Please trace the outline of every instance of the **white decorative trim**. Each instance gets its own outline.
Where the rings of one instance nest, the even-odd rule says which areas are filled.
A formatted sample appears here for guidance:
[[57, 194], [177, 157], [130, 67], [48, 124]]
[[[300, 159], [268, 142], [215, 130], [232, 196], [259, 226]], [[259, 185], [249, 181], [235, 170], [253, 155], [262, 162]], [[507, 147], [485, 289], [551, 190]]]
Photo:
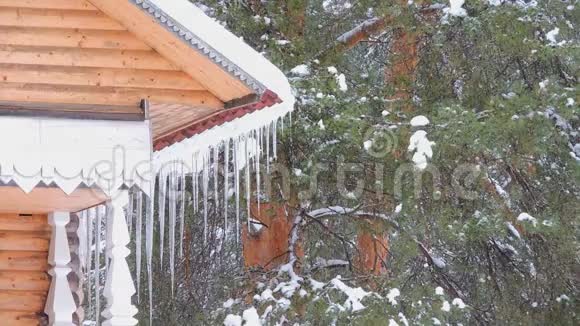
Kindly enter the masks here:
[[49, 324], [55, 326], [68, 326], [73, 325], [73, 318], [72, 314], [77, 310], [72, 294], [67, 277], [71, 270], [68, 265], [71, 261], [70, 252], [67, 235], [66, 226], [70, 220], [70, 213], [60, 212], [54, 212], [49, 215], [48, 220], [52, 228], [51, 241], [49, 252], [49, 263], [52, 267], [49, 273], [52, 277], [51, 284], [44, 312], [49, 316]]
[[138, 311], [131, 301], [132, 297], [136, 292], [132, 277], [126, 258], [131, 253], [127, 246], [130, 241], [130, 237], [126, 220], [124, 209], [128, 204], [129, 198], [127, 190], [119, 190], [108, 204], [106, 247], [107, 257], [110, 263], [109, 267], [104, 291], [104, 295], [107, 301], [107, 306], [102, 315], [106, 319], [103, 324], [105, 326], [129, 326], [136, 325], [137, 321], [134, 317]]
[[125, 185], [130, 186], [136, 185], [148, 194], [150, 190], [148, 177], [150, 169], [151, 147], [149, 121], [139, 122], [60, 119], [0, 116], [0, 148], [4, 154], [0, 156], [0, 183], [8, 184], [13, 183], [28, 193], [41, 183], [48, 185], [55, 185], [62, 189], [66, 194], [70, 194], [81, 185], [98, 187], [108, 195]]

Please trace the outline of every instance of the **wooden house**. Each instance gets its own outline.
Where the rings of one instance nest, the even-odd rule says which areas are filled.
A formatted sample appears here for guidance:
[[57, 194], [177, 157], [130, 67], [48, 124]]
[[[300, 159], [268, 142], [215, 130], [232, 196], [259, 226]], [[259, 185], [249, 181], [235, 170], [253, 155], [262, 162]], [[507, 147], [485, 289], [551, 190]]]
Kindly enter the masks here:
[[[106, 270], [104, 296], [107, 303], [97, 313], [103, 325], [135, 325], [137, 310], [132, 301], [136, 286], [126, 261], [132, 220], [125, 216], [139, 210], [139, 226], [147, 229], [147, 268], [150, 272], [153, 219], [166, 219], [152, 213], [165, 210], [165, 197], [184, 193], [185, 182], [156, 196], [156, 190], [170, 188], [179, 161], [181, 175], [206, 176], [211, 154], [214, 163], [226, 161], [226, 178], [236, 183], [229, 167], [243, 161], [236, 158], [242, 143], [248, 156], [248, 142], [265, 143], [268, 153], [275, 152], [276, 123], [293, 109], [294, 99], [284, 74], [264, 58], [187, 0], [0, 0], [0, 325], [74, 325], [83, 321], [83, 287], [90, 286], [91, 259], [100, 254], [100, 242], [105, 242]], [[100, 217], [107, 222], [105, 231], [101, 227]], [[156, 197], [163, 207], [155, 208]], [[217, 152], [226, 153], [218, 160]], [[137, 232], [139, 244], [144, 241]]]

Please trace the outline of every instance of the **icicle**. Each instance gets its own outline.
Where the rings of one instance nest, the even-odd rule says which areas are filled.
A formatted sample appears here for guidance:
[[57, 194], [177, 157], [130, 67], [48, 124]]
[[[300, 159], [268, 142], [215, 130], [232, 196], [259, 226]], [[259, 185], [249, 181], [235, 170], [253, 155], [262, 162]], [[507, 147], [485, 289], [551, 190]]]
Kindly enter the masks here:
[[164, 246], [165, 224], [166, 202], [166, 196], [167, 180], [165, 172], [162, 169], [159, 174], [159, 195], [158, 200], [159, 206], [158, 210], [159, 210], [159, 222], [160, 252], [160, 269], [163, 270], [163, 262]]
[[93, 249], [92, 250], [93, 242], [93, 225], [95, 212], [94, 208], [89, 209], [86, 217], [87, 233], [87, 238], [86, 236], [87, 243], [88, 253], [86, 257], [86, 263], [87, 277], [86, 281], [87, 285], [87, 296], [88, 310], [91, 311], [92, 309], [92, 304], [91, 285], [92, 274], [91, 276], [92, 269]]
[[185, 207], [186, 203], [185, 199], [186, 187], [186, 181], [184, 168], [184, 164], [180, 164], [181, 166], [181, 170], [180, 181], [181, 185], [180, 192], [180, 202], [181, 202], [180, 206], [179, 217], [180, 229], [179, 254], [180, 258], [183, 258], [184, 251], [183, 250], [184, 227], [185, 223]]
[[261, 133], [259, 128], [257, 131], [256, 152], [257, 150], [257, 152], [254, 159], [255, 163], [255, 167], [256, 189], [256, 198], [258, 213], [260, 210], [260, 157], [262, 148], [261, 147], [261, 142], [258, 140], [261, 139]]
[[137, 301], [139, 304], [140, 300], [140, 291], [141, 269], [142, 247], [142, 225], [143, 203], [143, 194], [138, 188], [135, 194], [136, 198], [136, 210], [135, 233], [136, 267], [136, 279]]
[[176, 196], [177, 188], [177, 174], [175, 170], [175, 166], [173, 166], [172, 170], [169, 176], [169, 187], [168, 191], [169, 197], [169, 237], [170, 259], [171, 290], [172, 297], [174, 295], [175, 257], [175, 236], [176, 220], [177, 200]]
[[204, 164], [202, 172], [203, 202], [204, 209], [203, 213], [204, 233], [204, 245], [208, 244], [207, 243], [208, 237], [208, 227], [207, 223], [208, 215], [208, 197], [209, 175], [209, 153], [205, 153], [203, 159]]
[[228, 140], [225, 144], [224, 153], [225, 157], [224, 158], [224, 211], [224, 238], [226, 242], [228, 239], [228, 204], [229, 182], [229, 168], [230, 146], [230, 141]]
[[262, 149], [264, 148], [264, 134], [261, 126], [259, 129], [258, 127], [259, 143], [259, 153], [261, 156], [265, 154], [264, 153]]
[[198, 190], [199, 192], [198, 185], [198, 160], [197, 156], [193, 157], [192, 168], [193, 166], [192, 183], [192, 191], [193, 209], [195, 215], [199, 210], [199, 199], [198, 194], [199, 196]]
[[245, 141], [245, 161], [246, 165], [245, 170], [245, 178], [246, 186], [245, 184], [246, 192], [246, 196], [247, 216], [248, 226], [249, 228], [250, 218], [251, 190], [250, 170], [250, 166], [249, 145], [249, 137], [251, 136], [247, 135]]
[[[101, 228], [102, 215], [102, 206], [98, 206], [96, 211], [95, 234], [95, 262], [94, 266], [95, 282], [95, 316], [96, 324], [100, 326], [100, 316], [101, 312], [100, 305], [100, 268], [101, 237], [101, 233], [102, 227]], [[106, 206], [105, 209], [109, 209]]]
[[266, 166], [267, 172], [269, 175], [270, 171], [270, 133], [271, 125], [270, 123], [266, 129]]
[[[111, 211], [109, 207], [107, 205], [106, 208], [104, 215], [103, 213], [101, 224], [102, 223], [102, 230], [103, 235], [102, 237], [104, 244], [105, 242], [105, 247], [103, 248], [104, 264], [104, 274], [103, 283], [106, 281], [105, 279], [108, 274], [109, 269], [111, 260], [108, 259], [106, 255], [106, 239], [108, 239], [109, 233], [108, 234], [109, 231], [107, 227], [107, 222]], [[103, 284], [103, 290], [104, 288], [104, 284]]]
[[274, 121], [272, 125], [272, 129], [273, 145], [273, 157], [276, 161], [277, 157], [277, 121]]
[[218, 186], [218, 173], [219, 151], [219, 146], [215, 146], [213, 149], [213, 168], [214, 190], [214, 211], [217, 212], [219, 211], [219, 207]]
[[239, 137], [234, 140], [234, 174], [235, 192], [236, 200], [235, 198], [236, 212], [236, 243], [239, 243], [240, 231], [240, 176], [239, 169], [240, 171], [239, 162], [240, 158], [239, 157]]
[[127, 212], [126, 217], [129, 234], [131, 234], [132, 233], [134, 212], [135, 210], [134, 204], [135, 200], [135, 194], [132, 190], [129, 193], [129, 202], [127, 208]]
[[153, 220], [155, 184], [155, 178], [153, 178], [150, 194], [151, 194], [151, 197], [146, 197], [146, 243], [145, 247], [146, 253], [146, 259], [148, 279], [149, 316], [150, 326], [152, 326], [153, 314], [153, 286], [152, 288], [153, 280], [152, 266], [153, 246], [154, 224]]
[[285, 132], [284, 131], [284, 117], [283, 115], [280, 119], [280, 123], [281, 133]]
[[[82, 241], [86, 238], [86, 231], [87, 231], [85, 222], [83, 223], [87, 218], [87, 210], [78, 213], [77, 215], [79, 220], [79, 224], [77, 230], [77, 237], [79, 240], [78, 253], [79, 265], [82, 278], [86, 273], [86, 258], [87, 254], [86, 241]], [[82, 279], [81, 282], [82, 284]]]

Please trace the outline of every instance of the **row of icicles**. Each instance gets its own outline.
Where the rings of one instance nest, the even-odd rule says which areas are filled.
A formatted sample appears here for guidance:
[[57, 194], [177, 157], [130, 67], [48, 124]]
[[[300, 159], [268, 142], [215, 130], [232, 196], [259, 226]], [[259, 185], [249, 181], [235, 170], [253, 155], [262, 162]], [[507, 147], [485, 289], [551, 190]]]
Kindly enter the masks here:
[[[137, 188], [131, 188], [129, 194], [129, 203], [126, 209], [127, 223], [130, 234], [134, 234], [135, 248], [135, 273], [137, 300], [140, 301], [143, 238], [142, 232], [145, 227], [145, 247], [150, 313], [150, 320], [152, 320], [153, 295], [152, 268], [154, 228], [154, 218], [158, 218], [160, 257], [160, 261], [163, 265], [166, 223], [168, 225], [169, 267], [171, 278], [171, 293], [174, 294], [176, 250], [182, 259], [184, 253], [183, 246], [186, 205], [192, 207], [195, 216], [201, 215], [203, 219], [203, 236], [205, 245], [208, 239], [208, 200], [213, 197], [217, 210], [223, 213], [225, 231], [230, 229], [230, 219], [235, 218], [235, 241], [240, 242], [240, 221], [244, 214], [246, 219], [250, 224], [250, 200], [245, 200], [246, 208], [241, 208], [241, 197], [252, 198], [251, 179], [253, 173], [256, 189], [255, 198], [259, 208], [262, 179], [260, 166], [265, 162], [265, 172], [270, 174], [270, 163], [277, 158], [277, 135], [278, 123], [283, 131], [284, 123], [283, 118], [262, 127], [224, 142], [201, 153], [196, 153], [189, 164], [177, 161], [166, 164], [160, 168], [153, 186], [158, 200], [152, 200]], [[86, 317], [92, 316], [100, 326], [101, 290], [109, 263], [102, 263], [101, 259], [106, 232], [107, 205], [102, 205], [81, 212], [81, 233], [86, 241], [81, 246], [81, 264], [85, 277], [85, 288], [88, 292]], [[223, 194], [219, 194], [218, 182], [220, 178], [219, 171], [219, 163], [223, 164]], [[235, 217], [228, 216], [231, 197], [235, 197]], [[191, 175], [190, 190], [185, 179]], [[224, 240], [228, 241], [228, 232], [224, 232]], [[176, 249], [176, 237], [178, 232], [179, 243]], [[209, 184], [213, 182], [213, 195]], [[242, 191], [242, 178], [245, 186]], [[188, 191], [193, 195], [185, 196]], [[230, 184], [234, 188], [230, 192]]]

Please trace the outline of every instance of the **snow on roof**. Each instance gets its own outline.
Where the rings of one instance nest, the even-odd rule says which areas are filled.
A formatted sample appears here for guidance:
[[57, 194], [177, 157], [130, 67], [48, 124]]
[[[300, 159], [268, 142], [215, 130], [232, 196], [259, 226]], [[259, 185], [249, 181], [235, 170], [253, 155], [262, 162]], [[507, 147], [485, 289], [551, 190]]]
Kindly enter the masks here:
[[227, 30], [218, 22], [206, 15], [203, 11], [187, 0], [146, 0], [142, 2], [148, 2], [181, 25], [176, 32], [181, 33], [189, 33], [205, 45], [203, 52], [215, 61], [219, 57], [223, 57], [240, 71], [247, 75], [277, 95], [282, 102], [214, 127], [154, 153], [154, 164], [157, 171], [170, 162], [178, 161], [187, 165], [196, 157], [206, 156], [210, 149], [234, 138], [242, 136], [248, 136], [253, 132], [275, 123], [294, 109], [295, 99], [290, 85], [284, 73], [259, 53], [248, 45], [244, 41]]
[[220, 62], [225, 59], [238, 67], [242, 71], [275, 93], [284, 101], [293, 100], [291, 88], [286, 77], [278, 68], [238, 37], [223, 27], [220, 23], [206, 15], [202, 10], [187, 0], [132, 0], [137, 2], [150, 3], [180, 25], [173, 29], [177, 34], [188, 34], [198, 40], [197, 45], [203, 52], [216, 62]]

